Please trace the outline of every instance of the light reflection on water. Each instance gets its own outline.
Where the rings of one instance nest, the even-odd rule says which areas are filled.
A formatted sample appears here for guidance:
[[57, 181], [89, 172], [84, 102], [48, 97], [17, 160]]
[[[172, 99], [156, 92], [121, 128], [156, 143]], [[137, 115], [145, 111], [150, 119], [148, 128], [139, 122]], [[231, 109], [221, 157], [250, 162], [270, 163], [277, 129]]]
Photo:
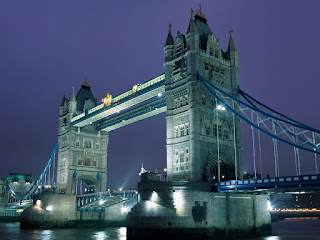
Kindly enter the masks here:
[[108, 239], [108, 236], [106, 232], [102, 231], [97, 231], [99, 232], [94, 232], [91, 238], [97, 240], [103, 240]]
[[[21, 230], [19, 223], [0, 223], [0, 240], [61, 240], [59, 239], [68, 240], [85, 240], [89, 239], [96, 240], [126, 240], [126, 227], [116, 228], [98, 228], [94, 229], [90, 228], [78, 228], [43, 230], [38, 230], [34, 229], [28, 230]], [[272, 236], [258, 238], [242, 239], [240, 240], [312, 240], [319, 240], [320, 230], [320, 220], [303, 220], [287, 221], [272, 223]], [[158, 238], [162, 236], [154, 236]], [[193, 240], [201, 240], [200, 238]], [[169, 240], [168, 238], [163, 240]]]
[[50, 230], [42, 230], [40, 233], [40, 239], [43, 240], [50, 240], [55, 239], [55, 236], [54, 231]]

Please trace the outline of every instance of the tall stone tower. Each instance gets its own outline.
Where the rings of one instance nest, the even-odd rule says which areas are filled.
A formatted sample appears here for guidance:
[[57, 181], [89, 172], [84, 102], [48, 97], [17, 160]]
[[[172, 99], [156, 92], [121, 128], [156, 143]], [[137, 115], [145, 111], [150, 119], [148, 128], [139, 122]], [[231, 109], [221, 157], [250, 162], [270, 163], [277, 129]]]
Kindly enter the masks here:
[[[213, 84], [235, 97], [239, 98], [238, 90], [239, 80], [238, 53], [230, 30], [229, 46], [226, 52], [221, 50], [219, 40], [211, 30], [207, 23], [204, 13], [199, 9], [194, 18], [192, 9], [188, 29], [185, 35], [178, 31], [174, 39], [171, 30], [171, 24], [169, 24], [169, 31], [164, 49], [165, 55], [165, 69], [167, 112], [167, 159], [168, 181], [217, 181], [219, 171], [221, 180], [242, 178], [242, 148], [240, 128], [240, 120], [218, 102], [202, 84], [197, 77], [198, 73]], [[235, 174], [235, 165], [237, 169]], [[218, 155], [220, 160], [218, 163]]]
[[81, 180], [83, 181], [97, 192], [106, 191], [107, 167], [107, 158], [108, 134], [109, 133], [97, 131], [95, 124], [90, 125], [82, 128], [78, 128], [70, 126], [70, 122], [73, 117], [97, 105], [96, 100], [93, 95], [87, 80], [82, 85], [76, 97], [73, 89], [69, 101], [64, 94], [60, 107], [58, 142], [59, 140], [57, 175], [57, 191], [69, 194], [74, 194], [76, 181]]

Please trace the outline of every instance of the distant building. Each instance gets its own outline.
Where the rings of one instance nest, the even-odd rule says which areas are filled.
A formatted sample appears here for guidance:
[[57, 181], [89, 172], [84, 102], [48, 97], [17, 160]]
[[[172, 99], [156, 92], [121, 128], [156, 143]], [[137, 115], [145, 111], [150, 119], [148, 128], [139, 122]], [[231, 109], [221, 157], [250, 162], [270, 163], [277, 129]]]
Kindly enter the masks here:
[[276, 209], [320, 209], [320, 193], [305, 193], [303, 194], [275, 194], [271, 195], [271, 205]]
[[0, 211], [1, 211], [5, 208], [7, 201], [7, 180], [2, 178], [0, 180]]
[[10, 174], [7, 178], [7, 182], [11, 190], [13, 190], [18, 196], [23, 195], [29, 190], [32, 185], [34, 180], [33, 179], [31, 175], [31, 174], [12, 173], [10, 173]]

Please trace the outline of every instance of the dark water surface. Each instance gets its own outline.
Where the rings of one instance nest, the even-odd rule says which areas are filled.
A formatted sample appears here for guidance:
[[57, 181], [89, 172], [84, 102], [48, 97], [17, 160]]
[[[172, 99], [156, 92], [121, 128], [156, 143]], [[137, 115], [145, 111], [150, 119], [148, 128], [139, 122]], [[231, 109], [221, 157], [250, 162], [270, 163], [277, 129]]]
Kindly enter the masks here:
[[[70, 229], [37, 230], [20, 230], [20, 223], [0, 223], [0, 240], [38, 240], [36, 239], [47, 240], [59, 239], [68, 240], [83, 240], [87, 239], [100, 240], [126, 240], [126, 227], [116, 228], [108, 228], [92, 229], [93, 228]], [[314, 219], [307, 219], [299, 220], [294, 219], [290, 220], [286, 220], [279, 222], [272, 223], [272, 235], [267, 237], [257, 238], [250, 238], [250, 240], [320, 240], [320, 220]]]

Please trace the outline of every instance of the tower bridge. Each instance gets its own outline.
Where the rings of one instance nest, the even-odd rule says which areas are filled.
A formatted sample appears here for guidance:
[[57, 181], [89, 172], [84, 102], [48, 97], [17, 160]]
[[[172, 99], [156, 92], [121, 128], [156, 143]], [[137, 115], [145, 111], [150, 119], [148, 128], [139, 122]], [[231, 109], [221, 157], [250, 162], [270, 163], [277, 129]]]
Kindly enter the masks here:
[[[268, 107], [240, 89], [238, 55], [231, 28], [228, 47], [225, 51], [220, 48], [220, 40], [210, 28], [201, 9], [194, 15], [192, 10], [186, 35], [179, 32], [173, 37], [170, 24], [164, 48], [165, 56], [164, 73], [141, 84], [134, 85], [127, 91], [117, 96], [107, 95], [102, 104], [98, 104], [86, 79], [76, 96], [73, 88], [69, 100], [65, 95], [60, 106], [58, 141], [43, 171], [25, 196], [18, 198], [13, 191], [9, 191], [12, 197], [20, 200], [29, 199], [34, 195], [35, 205], [26, 211], [24, 221], [29, 224], [33, 222], [28, 217], [37, 208], [52, 226], [50, 207], [56, 201], [60, 204], [57, 211], [62, 215], [55, 215], [55, 220], [61, 224], [66, 223], [64, 210], [72, 205], [77, 206], [73, 211], [68, 213], [78, 220], [106, 220], [111, 221], [110, 216], [118, 220], [127, 214], [119, 214], [124, 203], [136, 196], [134, 191], [126, 197], [121, 197], [121, 193], [111, 194], [107, 189], [107, 154], [110, 132], [134, 123], [166, 112], [167, 181], [162, 182], [150, 173], [150, 178], [143, 178], [138, 186], [138, 203], [127, 216], [128, 236], [135, 236], [149, 231], [201, 229], [208, 234], [215, 232], [237, 232], [262, 234], [270, 232], [270, 215], [267, 210], [268, 192], [289, 188], [294, 190], [307, 189], [318, 190], [320, 179], [316, 157], [320, 154], [319, 143], [320, 131], [286, 116]], [[274, 153], [274, 177], [263, 177], [260, 134], [264, 134], [272, 141]], [[278, 141], [292, 147], [293, 165], [296, 172], [296, 176], [281, 176], [279, 164]], [[250, 180], [243, 180], [242, 161], [242, 141], [252, 141], [254, 178]], [[301, 171], [303, 160], [300, 153], [307, 152], [309, 157], [314, 158], [315, 172], [303, 175]], [[36, 195], [44, 184], [54, 186], [56, 181], [58, 195]], [[242, 139], [240, 120], [251, 127], [252, 139]], [[78, 184], [83, 181], [93, 193], [83, 195], [83, 186]], [[101, 211], [109, 211], [113, 214], [102, 215]], [[88, 210], [100, 212], [95, 215]], [[35, 217], [36, 222], [41, 218]], [[57, 161], [54, 160], [57, 152]]]

